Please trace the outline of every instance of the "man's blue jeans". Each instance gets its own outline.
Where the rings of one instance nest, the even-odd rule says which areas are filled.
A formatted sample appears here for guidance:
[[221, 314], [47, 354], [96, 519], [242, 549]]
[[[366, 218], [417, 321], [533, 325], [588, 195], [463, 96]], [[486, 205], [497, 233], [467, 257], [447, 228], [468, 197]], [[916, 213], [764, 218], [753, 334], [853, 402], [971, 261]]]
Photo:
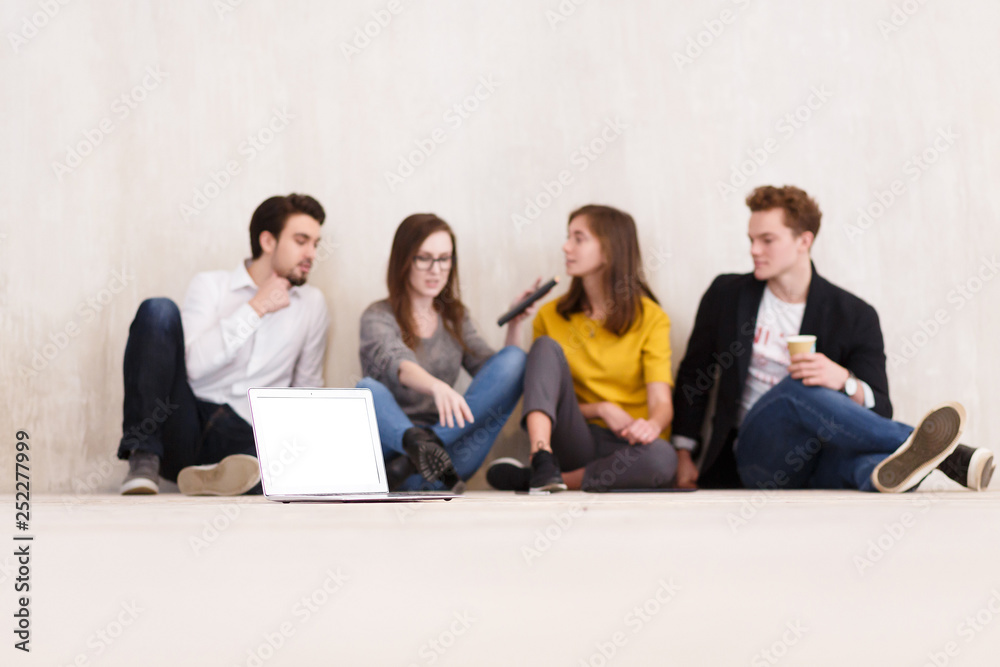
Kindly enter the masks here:
[[[522, 393], [526, 355], [519, 347], [507, 346], [498, 352], [485, 363], [473, 379], [464, 396], [475, 418], [475, 423], [466, 423], [465, 427], [429, 426], [444, 444], [461, 479], [468, 480], [480, 468], [495, 440], [513, 411]], [[399, 406], [390, 390], [385, 385], [367, 376], [356, 385], [372, 391], [384, 458], [387, 462], [403, 454], [402, 440], [404, 432], [415, 425]], [[442, 483], [430, 484], [416, 473], [405, 481], [400, 490], [442, 489]]]
[[[119, 445], [118, 457], [126, 460], [135, 449], [160, 456], [162, 477], [175, 482], [179, 470], [188, 466], [216, 463], [226, 456], [239, 453], [256, 456], [252, 427], [226, 404], [221, 405], [196, 398], [187, 380], [184, 337], [179, 308], [168, 298], [152, 298], [142, 302], [131, 325], [123, 362], [124, 380], [123, 435]], [[260, 484], [250, 493], [260, 493]]]
[[758, 400], [740, 426], [735, 455], [739, 475], [746, 488], [782, 489], [854, 489], [876, 491], [870, 480], [873, 469], [904, 442], [914, 429], [910, 426], [884, 418], [860, 406], [844, 394], [827, 388], [804, 386], [801, 381], [787, 377]]

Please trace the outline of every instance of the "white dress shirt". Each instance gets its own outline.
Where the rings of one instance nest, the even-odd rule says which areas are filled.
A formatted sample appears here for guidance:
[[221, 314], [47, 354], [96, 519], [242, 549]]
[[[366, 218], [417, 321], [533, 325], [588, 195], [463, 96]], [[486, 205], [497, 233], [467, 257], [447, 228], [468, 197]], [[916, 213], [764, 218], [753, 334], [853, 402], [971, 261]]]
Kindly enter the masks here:
[[259, 290], [247, 270], [248, 260], [232, 271], [211, 271], [197, 274], [191, 281], [181, 310], [188, 380], [195, 396], [202, 400], [219, 404], [228, 404], [248, 423], [251, 419], [247, 392], [250, 387], [323, 387], [323, 364], [329, 321], [325, 299], [318, 288], [306, 285], [289, 288], [289, 306], [260, 317], [248, 303]]

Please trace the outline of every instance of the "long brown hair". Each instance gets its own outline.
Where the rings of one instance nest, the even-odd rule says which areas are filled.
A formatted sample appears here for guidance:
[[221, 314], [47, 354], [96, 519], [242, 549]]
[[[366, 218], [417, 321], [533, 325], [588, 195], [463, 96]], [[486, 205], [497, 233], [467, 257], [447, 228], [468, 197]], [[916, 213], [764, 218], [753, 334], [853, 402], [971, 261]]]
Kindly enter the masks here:
[[[641, 297], [645, 296], [659, 303], [646, 283], [635, 223], [630, 215], [613, 207], [598, 205], [586, 205], [571, 213], [567, 225], [580, 215], [584, 218], [590, 231], [599, 242], [607, 263], [604, 273], [604, 292], [608, 302], [604, 304], [606, 317], [602, 327], [617, 335], [624, 335], [643, 312]], [[568, 321], [571, 314], [588, 310], [590, 306], [581, 277], [573, 277], [568, 291], [557, 303], [557, 312]]]
[[466, 350], [462, 334], [462, 324], [466, 310], [460, 298], [457, 247], [456, 238], [450, 226], [434, 214], [413, 214], [404, 219], [397, 228], [393, 241], [387, 272], [387, 283], [391, 308], [402, 333], [403, 340], [410, 349], [415, 349], [419, 343], [408, 287], [410, 273], [414, 258], [423, 242], [432, 234], [441, 231], [448, 232], [452, 242], [452, 262], [447, 281], [443, 289], [433, 300], [434, 309], [441, 314], [445, 328], [452, 337]]

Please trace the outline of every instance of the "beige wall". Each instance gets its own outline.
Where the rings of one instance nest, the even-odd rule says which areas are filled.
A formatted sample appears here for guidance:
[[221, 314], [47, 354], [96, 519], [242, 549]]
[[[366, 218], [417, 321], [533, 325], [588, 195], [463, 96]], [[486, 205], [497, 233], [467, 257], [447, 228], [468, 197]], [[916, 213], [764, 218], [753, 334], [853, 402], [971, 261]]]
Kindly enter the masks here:
[[[246, 227], [253, 208], [271, 193], [311, 192], [327, 207], [328, 256], [310, 280], [326, 293], [334, 319], [325, 371], [328, 385], [352, 384], [359, 371], [357, 318], [367, 303], [384, 295], [383, 277], [392, 231], [407, 213], [433, 210], [453, 224], [459, 236], [465, 298], [490, 341], [500, 345], [503, 333], [490, 323], [533, 277], [559, 272], [566, 213], [583, 202], [606, 202], [629, 210], [638, 221], [652, 285], [674, 321], [675, 365], [686, 342], [700, 295], [716, 273], [749, 270], [742, 195], [756, 183], [795, 183], [814, 193], [826, 215], [815, 256], [820, 272], [871, 302], [880, 312], [889, 354], [902, 355], [904, 340], [917, 338], [912, 360], [889, 365], [890, 383], [899, 418], [912, 421], [937, 400], [960, 399], [972, 412], [968, 440], [995, 445], [1000, 429], [990, 416], [1000, 398], [995, 333], [1000, 327], [996, 254], [1000, 247], [1000, 96], [997, 34], [1000, 6], [987, 0], [946, 3], [890, 2], [626, 2], [402, 0], [399, 13], [350, 59], [343, 49], [389, 2], [243, 2], [228, 12], [220, 2], [68, 2], [48, 18], [33, 1], [3, 2], [0, 115], [0, 399], [0, 436], [10, 443], [17, 427], [32, 435], [35, 491], [114, 490], [124, 467], [106, 464], [120, 435], [122, 357], [129, 323], [140, 300], [158, 294], [180, 299], [193, 272], [233, 266], [248, 253]], [[384, 174], [431, 136], [435, 149], [412, 174], [391, 188]], [[528, 225], [514, 219], [562, 173], [568, 184]], [[863, 230], [856, 226], [859, 207], [874, 206], [897, 179], [895, 200]], [[761, 165], [726, 198], [718, 185], [755, 154]], [[578, 151], [604, 132], [613, 141], [591, 162]], [[448, 110], [478, 92], [465, 119]], [[928, 338], [920, 327], [937, 314], [945, 322]], [[2, 447], [0, 464], [12, 471], [12, 447]], [[87, 154], [78, 164], [66, 153], [80, 143]], [[247, 143], [250, 134], [269, 142], [258, 150]], [[912, 160], [926, 151], [930, 163], [918, 168]], [[976, 294], [954, 291], [967, 282]]]

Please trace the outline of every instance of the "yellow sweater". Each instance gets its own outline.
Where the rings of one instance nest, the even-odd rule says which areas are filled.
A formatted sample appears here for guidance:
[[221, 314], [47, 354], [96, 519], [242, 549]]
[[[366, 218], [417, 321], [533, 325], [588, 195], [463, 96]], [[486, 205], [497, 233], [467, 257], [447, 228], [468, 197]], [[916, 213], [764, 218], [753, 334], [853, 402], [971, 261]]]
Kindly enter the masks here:
[[[670, 320], [661, 307], [644, 296], [641, 301], [643, 310], [630, 329], [619, 337], [582, 313], [573, 313], [568, 321], [556, 312], [557, 299], [540, 307], [533, 324], [534, 338], [549, 336], [561, 345], [567, 359], [573, 379], [576, 396], [581, 404], [611, 402], [620, 406], [634, 418], [648, 419], [647, 382], [663, 382], [673, 385], [669, 336]], [[592, 423], [606, 427], [602, 420], [594, 419]], [[669, 437], [669, 429], [664, 432], [664, 437]]]

